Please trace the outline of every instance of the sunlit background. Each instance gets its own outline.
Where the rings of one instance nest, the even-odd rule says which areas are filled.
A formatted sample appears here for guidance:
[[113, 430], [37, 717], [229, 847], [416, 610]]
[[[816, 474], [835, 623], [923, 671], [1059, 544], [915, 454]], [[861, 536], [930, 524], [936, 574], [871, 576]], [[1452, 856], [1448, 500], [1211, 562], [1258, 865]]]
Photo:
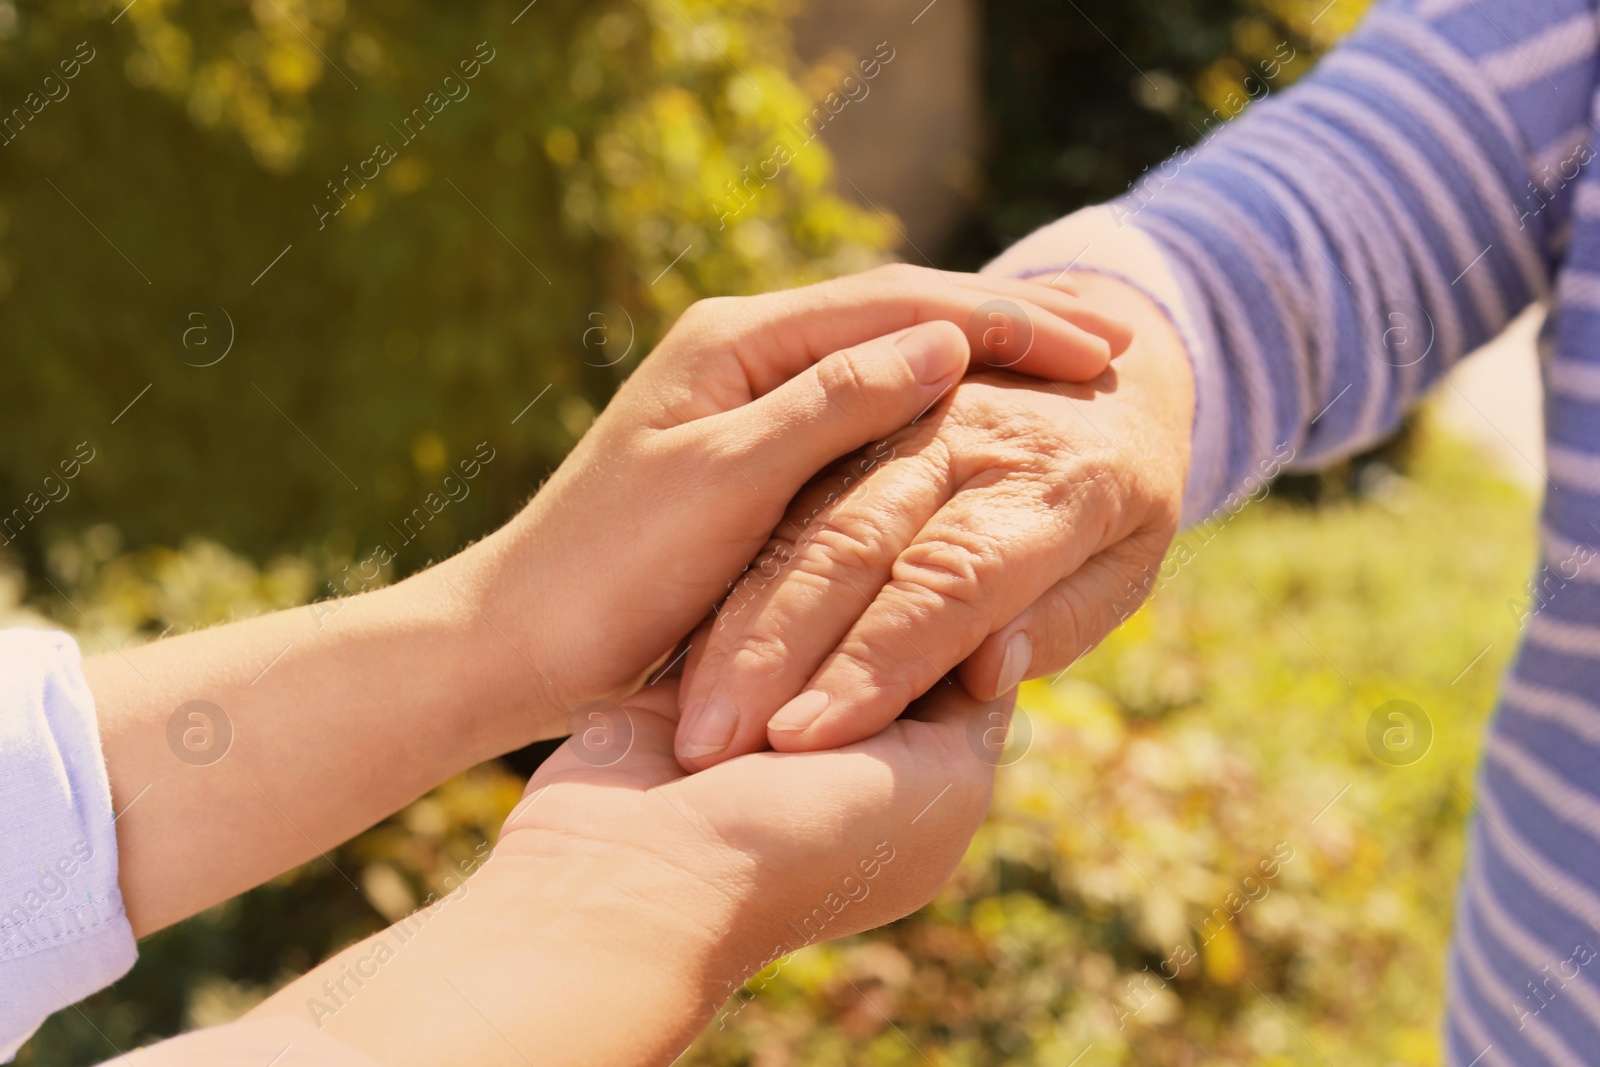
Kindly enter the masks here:
[[[1247, 103], [1246, 81], [1281, 91], [1360, 18], [1363, 0], [508, 0], [486, 3], [314, 0], [0, 0], [0, 617], [72, 630], [89, 653], [328, 596], [384, 543], [399, 551], [378, 581], [391, 581], [480, 537], [531, 495], [677, 313], [698, 297], [790, 286], [897, 258], [968, 270], [1036, 226], [1106, 196]], [[1447, 932], [1480, 734], [1517, 634], [1533, 547], [1538, 411], [1526, 321], [1388, 446], [1324, 475], [1289, 479], [1219, 528], [1186, 537], [1150, 606], [1062, 679], [1032, 684], [990, 821], [936, 903], [890, 929], [801, 952], [742, 989], [683, 1062], [724, 1065], [1436, 1064]], [[467, 773], [321, 861], [149, 939], [123, 982], [52, 1019], [20, 1055], [24, 1065], [87, 1065], [169, 1034], [229, 1020], [332, 951], [407, 913], [496, 831], [538, 751]], [[1392, 699], [1414, 703], [1433, 737], [1414, 761], [1369, 744], [1369, 718]], [[425, 507], [447, 469], [488, 454], [466, 497]], [[44, 483], [67, 460], [77, 477]]]

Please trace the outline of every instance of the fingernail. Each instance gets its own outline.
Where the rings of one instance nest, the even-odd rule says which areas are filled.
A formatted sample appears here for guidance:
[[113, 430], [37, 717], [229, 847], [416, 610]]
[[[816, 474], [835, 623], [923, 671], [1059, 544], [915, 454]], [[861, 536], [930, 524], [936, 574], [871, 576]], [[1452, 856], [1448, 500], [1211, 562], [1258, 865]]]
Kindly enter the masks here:
[[689, 710], [684, 731], [676, 746], [677, 755], [684, 758], [694, 758], [722, 751], [732, 740], [738, 720], [737, 708], [731, 700], [722, 697], [698, 703]]
[[785, 704], [768, 722], [768, 729], [784, 732], [797, 732], [802, 731], [814, 723], [826, 709], [830, 701], [829, 694], [820, 690], [808, 690]]
[[1027, 675], [1032, 664], [1034, 650], [1031, 639], [1026, 631], [1019, 631], [1006, 642], [1004, 655], [999, 674], [997, 697], [1002, 696], [1018, 686]]
[[958, 355], [952, 346], [940, 336], [946, 331], [931, 323], [925, 323], [902, 334], [896, 341], [896, 345], [919, 383], [926, 385], [940, 384], [952, 376], [958, 365]]

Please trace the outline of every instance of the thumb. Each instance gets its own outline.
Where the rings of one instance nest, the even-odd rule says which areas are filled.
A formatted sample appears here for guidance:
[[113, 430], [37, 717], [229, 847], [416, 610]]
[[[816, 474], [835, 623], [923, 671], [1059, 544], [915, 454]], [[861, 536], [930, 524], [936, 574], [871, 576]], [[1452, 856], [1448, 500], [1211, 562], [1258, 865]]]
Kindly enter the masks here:
[[701, 427], [717, 442], [738, 455], [741, 470], [790, 484], [794, 490], [828, 464], [911, 423], [926, 412], [964, 376], [971, 354], [966, 332], [949, 321], [929, 321], [833, 353], [763, 396], [734, 410], [700, 420]]

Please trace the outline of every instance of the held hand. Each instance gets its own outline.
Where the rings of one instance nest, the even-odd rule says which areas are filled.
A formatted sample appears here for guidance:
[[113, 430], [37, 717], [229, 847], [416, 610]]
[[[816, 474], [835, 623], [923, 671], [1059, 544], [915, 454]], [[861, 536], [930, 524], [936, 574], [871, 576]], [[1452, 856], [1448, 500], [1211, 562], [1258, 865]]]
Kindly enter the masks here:
[[647, 689], [608, 711], [562, 746], [535, 774], [487, 862], [447, 897], [316, 967], [253, 1010], [255, 1017], [288, 1014], [392, 1067], [461, 1063], [490, 1067], [629, 1065], [663, 1067], [675, 1061], [726, 1000], [767, 962], [815, 940], [836, 938], [902, 917], [931, 899], [963, 853], [988, 804], [994, 770], [978, 738], [1009, 718], [1010, 698], [980, 706], [949, 685], [878, 737], [834, 753], [758, 754], [687, 777], [672, 756], [676, 681]]
[[685, 767], [700, 768], [765, 746], [790, 752], [826, 748], [870, 737], [956, 665], [969, 692], [982, 699], [1010, 690], [1023, 679], [1062, 669], [1100, 640], [1147, 595], [1177, 522], [1186, 472], [1192, 399], [1187, 356], [1160, 310], [1122, 282], [1085, 277], [1083, 293], [1138, 327], [1133, 344], [1102, 379], [1085, 386], [1058, 386], [993, 371], [968, 379], [916, 424], [809, 485], [688, 656], [677, 752]]
[[[520, 856], [542, 860], [572, 852], [619, 857], [603, 891], [622, 891], [638, 908], [659, 910], [643, 924], [665, 930], [719, 931], [712, 968], [725, 982], [710, 1011], [767, 962], [813, 941], [835, 939], [901, 918], [928, 902], [947, 879], [988, 809], [994, 761], [981, 758], [978, 737], [996, 721], [1008, 722], [1015, 694], [982, 705], [953, 685], [941, 685], [901, 719], [867, 741], [835, 751], [797, 754], [759, 753], [686, 777], [671, 749], [677, 717], [676, 684], [668, 683], [642, 691], [573, 736], [533, 775], [522, 802], [507, 820], [494, 858], [497, 863]], [[676, 944], [672, 952], [695, 954], [696, 946]]]
[[[506, 687], [534, 684], [538, 694], [533, 737], [563, 733], [566, 713], [587, 701], [632, 692], [710, 610], [769, 536], [794, 494], [825, 465], [910, 423], [961, 380], [970, 356], [1069, 377], [1098, 375], [1126, 341], [1127, 330], [1073, 294], [1018, 283], [898, 267], [768, 296], [703, 301], [687, 311], [529, 507], [503, 530], [437, 570], [494, 626], [483, 640], [505, 651]], [[1025, 351], [1013, 356], [1019, 332], [1026, 335]], [[997, 330], [995, 315], [1016, 328]]]

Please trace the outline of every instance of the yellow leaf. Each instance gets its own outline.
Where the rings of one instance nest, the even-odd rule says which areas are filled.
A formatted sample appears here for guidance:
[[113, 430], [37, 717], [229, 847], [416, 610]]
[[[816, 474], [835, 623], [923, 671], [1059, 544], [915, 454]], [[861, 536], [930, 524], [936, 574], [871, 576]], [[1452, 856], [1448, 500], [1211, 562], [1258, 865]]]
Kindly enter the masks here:
[[1237, 985], [1244, 978], [1246, 967], [1245, 947], [1232, 924], [1219, 927], [1203, 947], [1203, 961], [1207, 977], [1216, 983], [1227, 986]]

